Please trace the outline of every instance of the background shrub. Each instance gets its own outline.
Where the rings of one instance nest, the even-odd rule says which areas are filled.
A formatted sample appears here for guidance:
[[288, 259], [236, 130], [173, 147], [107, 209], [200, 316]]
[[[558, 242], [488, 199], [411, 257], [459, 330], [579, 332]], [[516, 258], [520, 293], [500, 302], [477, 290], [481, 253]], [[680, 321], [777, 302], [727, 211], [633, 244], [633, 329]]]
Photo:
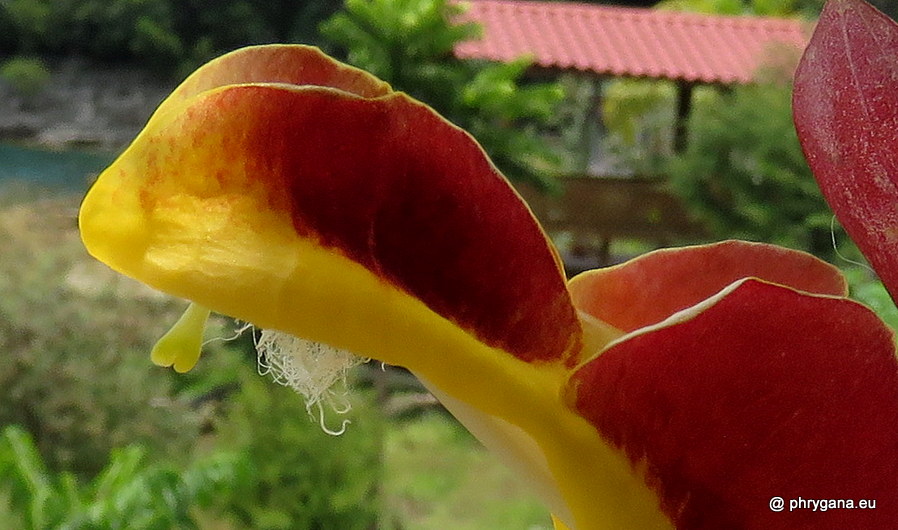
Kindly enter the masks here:
[[50, 77], [50, 72], [42, 60], [34, 57], [15, 57], [0, 64], [0, 78], [11, 86], [18, 95], [26, 99], [30, 99], [37, 95], [46, 85]]
[[212, 504], [212, 500], [225, 494], [244, 480], [246, 462], [232, 453], [218, 453], [196, 460], [184, 469], [159, 461], [149, 462], [141, 446], [132, 445], [114, 450], [105, 468], [91, 481], [80, 481], [69, 472], [53, 472], [47, 468], [29, 433], [18, 426], [8, 426], [0, 430], [0, 476], [5, 477], [0, 487], [0, 499], [5, 495], [12, 503], [6, 514], [0, 511], [0, 524], [30, 530], [41, 530], [53, 528], [80, 529], [118, 529], [147, 530], [169, 528], [197, 528], [193, 510]]
[[832, 215], [803, 157], [791, 119], [790, 87], [782, 84], [737, 86], [725, 92], [705, 91], [697, 98], [689, 124], [690, 134], [686, 151], [672, 159], [668, 165], [671, 185], [695, 215], [705, 222], [715, 237], [739, 238], [776, 243], [789, 247], [808, 250], [822, 257], [831, 258], [833, 253], [831, 230]]

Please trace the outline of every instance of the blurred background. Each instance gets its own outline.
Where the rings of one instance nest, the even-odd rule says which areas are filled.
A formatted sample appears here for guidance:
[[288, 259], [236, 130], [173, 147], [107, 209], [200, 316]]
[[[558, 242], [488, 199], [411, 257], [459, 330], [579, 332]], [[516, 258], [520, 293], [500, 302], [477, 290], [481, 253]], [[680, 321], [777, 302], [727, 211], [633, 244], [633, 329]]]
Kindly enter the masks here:
[[[150, 346], [181, 314], [185, 304], [116, 275], [86, 255], [77, 236], [76, 209], [94, 177], [132, 140], [158, 103], [192, 70], [219, 54], [249, 44], [283, 42], [314, 44], [424, 101], [473, 134], [520, 191], [557, 244], [569, 273], [619, 262], [655, 248], [733, 238], [771, 242], [814, 253], [845, 270], [855, 298], [873, 307], [893, 328], [898, 320], [893, 303], [833, 218], [803, 160], [790, 117], [791, 74], [823, 3], [819, 0], [681, 0], [579, 4], [563, 2], [407, 0], [0, 0], [0, 528], [547, 529], [552, 525], [542, 506], [403, 370], [365, 364], [350, 376], [351, 423], [343, 436], [328, 436], [295, 393], [258, 375], [251, 333], [234, 338], [237, 324], [219, 316], [212, 321], [204, 356], [194, 371], [182, 376], [149, 363]], [[894, 18], [898, 1], [876, 3]]]

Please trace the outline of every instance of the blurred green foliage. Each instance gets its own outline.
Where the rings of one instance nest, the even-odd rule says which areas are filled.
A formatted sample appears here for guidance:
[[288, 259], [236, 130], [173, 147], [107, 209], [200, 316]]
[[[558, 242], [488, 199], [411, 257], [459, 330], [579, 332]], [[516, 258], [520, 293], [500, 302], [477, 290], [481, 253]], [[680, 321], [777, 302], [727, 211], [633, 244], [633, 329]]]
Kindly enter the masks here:
[[[433, 410], [421, 414], [400, 429], [388, 429], [385, 438], [384, 458], [390, 470], [417, 470], [413, 473], [390, 473], [385, 478], [384, 488], [394, 525], [381, 526], [388, 529], [455, 530], [511, 529], [548, 530], [554, 528], [546, 509], [536, 500], [530, 484], [510, 472], [496, 473], [492, 454], [484, 451], [477, 440], [445, 412]], [[409, 516], [399, 517], [403, 513], [416, 514], [413, 524], [401, 525], [401, 520], [410, 521]]]
[[729, 15], [754, 15], [779, 17], [792, 16], [797, 14], [812, 16], [819, 14], [825, 0], [662, 0], [656, 7], [667, 9]]
[[381, 418], [369, 395], [361, 392], [353, 393], [351, 400], [353, 408], [346, 416], [325, 417], [323, 421], [335, 423], [329, 428], [338, 428], [342, 419], [349, 419], [353, 426], [340, 436], [325, 435], [317, 417], [311, 417], [300, 397], [291, 389], [275, 385], [250, 370], [244, 370], [239, 377], [240, 390], [229, 399], [228, 410], [217, 423], [218, 442], [222, 447], [237, 448], [252, 459], [251, 478], [230, 496], [219, 500], [223, 510], [233, 515], [241, 527], [261, 530], [335, 528], [350, 530], [363, 530], [375, 527], [381, 510], [378, 495], [378, 486], [383, 477], [380, 455]]
[[479, 26], [469, 23], [451, 23], [451, 19], [456, 17], [464, 11], [463, 7], [440, 0], [346, 0], [343, 9], [321, 24], [321, 31], [331, 41], [344, 49], [349, 61], [415, 96], [430, 95], [433, 99], [448, 103], [454, 101], [451, 87], [465, 80], [465, 73], [445, 64], [457, 42], [475, 38], [480, 34]]
[[604, 152], [613, 159], [616, 172], [641, 176], [657, 176], [663, 172], [664, 165], [674, 151], [674, 132], [676, 116], [676, 100], [679, 90], [673, 82], [660, 80], [628, 79], [618, 79], [605, 84], [602, 96], [601, 118], [608, 132], [602, 139]]
[[108, 463], [95, 478], [82, 484], [74, 474], [66, 472], [57, 473], [48, 469], [28, 432], [17, 426], [7, 426], [0, 433], [0, 476], [5, 477], [0, 487], [0, 495], [5, 495], [9, 502], [5, 524], [11, 524], [14, 517], [18, 527], [26, 530], [63, 529], [108, 530], [125, 528], [137, 530], [180, 528], [198, 528], [192, 512], [197, 507], [206, 507], [245, 480], [247, 461], [232, 453], [218, 453], [195, 461], [183, 470], [162, 461], [148, 461], [146, 451], [139, 446], [133, 445], [113, 450]]
[[898, 309], [885, 287], [872, 270], [863, 264], [858, 263], [840, 266], [849, 283], [851, 297], [869, 307], [887, 324], [894, 330], [898, 331]]
[[219, 53], [245, 45], [272, 42], [299, 41], [318, 44], [317, 23], [337, 11], [341, 3], [337, 0], [325, 0], [314, 2], [299, 2], [288, 0], [224, 0], [212, 3], [201, 0], [7, 0], [0, 3], [0, 54], [80, 55], [108, 61], [137, 61], [168, 73], [182, 76]]
[[559, 166], [560, 158], [536, 132], [550, 121], [565, 95], [559, 83], [526, 83], [523, 78], [530, 64], [526, 58], [505, 64], [458, 60], [451, 54], [456, 43], [478, 36], [480, 29], [474, 24], [457, 22], [458, 15], [463, 12], [463, 4], [440, 0], [347, 0], [344, 9], [323, 23], [320, 30], [329, 41], [338, 45], [351, 63], [374, 74], [390, 83], [395, 89], [404, 91], [430, 105], [451, 121], [470, 132], [481, 144], [499, 168], [512, 179], [527, 181], [545, 189], [553, 186], [551, 175]]
[[12, 58], [0, 63], [0, 79], [10, 84], [20, 97], [29, 100], [38, 94], [46, 85], [50, 77], [50, 73], [43, 61], [36, 57], [26, 57], [22, 56]]
[[761, 84], [735, 87], [725, 92], [709, 90], [697, 96], [689, 123], [688, 148], [681, 154], [673, 158], [667, 166], [671, 185], [698, 217], [703, 220], [717, 237], [731, 237], [776, 243], [793, 248], [804, 249], [824, 258], [832, 258], [833, 248], [831, 233], [832, 215], [805, 161], [791, 120], [790, 87], [783, 84]]

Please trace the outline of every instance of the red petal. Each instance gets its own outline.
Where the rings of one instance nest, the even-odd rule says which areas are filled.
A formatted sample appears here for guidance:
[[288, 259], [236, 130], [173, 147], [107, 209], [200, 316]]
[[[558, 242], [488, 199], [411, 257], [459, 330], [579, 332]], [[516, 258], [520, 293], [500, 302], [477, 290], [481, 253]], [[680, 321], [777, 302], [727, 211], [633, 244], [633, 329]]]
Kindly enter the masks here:
[[[846, 299], [815, 296], [755, 280], [745, 280], [727, 294], [702, 305], [704, 310], [654, 329], [636, 333], [614, 345], [575, 374], [573, 392], [576, 409], [647, 474], [647, 483], [657, 491], [663, 509], [678, 528], [892, 528], [898, 519], [898, 371], [892, 334], [869, 309]], [[790, 499], [876, 499], [876, 510], [788, 511]], [[773, 495], [786, 499], [786, 513], [773, 513], [767, 506]]]
[[620, 330], [629, 331], [660, 322], [677, 311], [690, 307], [715, 294], [735, 281], [748, 277], [755, 277], [813, 293], [843, 296], [847, 294], [847, 285], [837, 269], [808, 254], [771, 245], [738, 241], [726, 241], [717, 244], [670, 249], [653, 252], [617, 266], [585, 272], [571, 280], [569, 287], [576, 307]]
[[898, 292], [898, 134], [898, 25], [866, 3], [856, 0], [833, 0], [826, 5], [814, 34], [796, 73], [793, 101], [795, 123], [804, 152], [824, 194], [844, 227], [877, 271], [894, 298]]
[[[310, 240], [365, 267], [384, 282], [414, 296], [432, 310], [492, 346], [500, 348], [525, 361], [564, 360], [578, 353], [580, 328], [556, 254], [531, 212], [470, 135], [446, 121], [427, 107], [398, 92], [366, 100], [338, 90], [278, 85], [236, 85], [205, 92], [159, 115], [115, 167], [115, 172], [146, 180], [139, 191], [143, 210], [153, 212], [175, 196], [213, 196], [225, 209], [249, 194], [259, 194], [256, 208], [285, 213], [299, 239]], [[201, 233], [178, 235], [195, 238], [192, 249], [220, 256], [219, 246]], [[220, 263], [232, 269], [217, 274], [234, 276], [252, 268], [233, 257]], [[228, 218], [234, 226], [250, 224], [254, 213], [236, 209]], [[203, 285], [194, 289], [218, 289], [218, 284]], [[184, 271], [178, 281], [194, 277]]]

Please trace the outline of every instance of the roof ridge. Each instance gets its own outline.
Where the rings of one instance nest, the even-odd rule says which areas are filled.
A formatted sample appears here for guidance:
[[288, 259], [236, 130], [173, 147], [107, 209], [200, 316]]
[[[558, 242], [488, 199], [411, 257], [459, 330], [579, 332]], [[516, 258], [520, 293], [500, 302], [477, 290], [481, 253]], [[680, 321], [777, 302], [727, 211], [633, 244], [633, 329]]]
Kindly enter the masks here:
[[789, 24], [807, 22], [799, 17], [776, 17], [752, 14], [717, 14], [652, 7], [654, 8], [589, 3], [581, 1], [514, 0], [457, 0], [454, 2], [462, 5], [491, 4], [502, 5], [517, 8], [532, 8], [556, 10], [580, 10], [611, 13], [631, 14], [635, 16], [642, 16], [651, 17], [661, 13], [667, 16], [724, 21], [725, 20], [744, 21], [785, 22]]
[[455, 50], [457, 56], [505, 61], [526, 54], [532, 55], [536, 63], [544, 67], [566, 68], [614, 75], [682, 79], [692, 81], [729, 83], [751, 81], [771, 44], [780, 42], [801, 50], [808, 37], [804, 22], [798, 19], [746, 16], [724, 16], [643, 8], [599, 5], [576, 2], [551, 2], [535, 0], [468, 0], [461, 2], [469, 8], [462, 18], [483, 24], [484, 34], [482, 40], [460, 43]]

